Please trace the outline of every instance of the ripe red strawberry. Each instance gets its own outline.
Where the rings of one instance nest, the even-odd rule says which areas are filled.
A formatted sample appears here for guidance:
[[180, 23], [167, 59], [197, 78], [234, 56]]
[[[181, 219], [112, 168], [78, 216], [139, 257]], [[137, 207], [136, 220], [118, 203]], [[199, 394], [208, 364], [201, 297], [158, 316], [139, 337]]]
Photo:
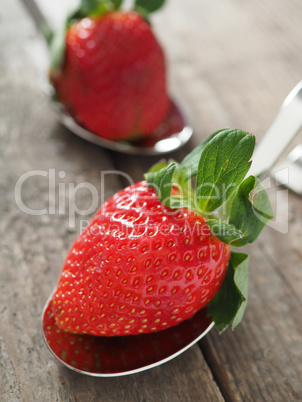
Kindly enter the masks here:
[[105, 203], [82, 235], [78, 238], [67, 257], [61, 278], [54, 298], [55, 312], [60, 327], [71, 332], [86, 333], [105, 336], [146, 333], [170, 327], [190, 317], [209, 302], [220, 288], [225, 275], [230, 255], [229, 247], [213, 236], [203, 218], [195, 213], [186, 209], [174, 211], [160, 203], [154, 189], [148, 189], [146, 182], [141, 182], [122, 190]]
[[[255, 178], [251, 176], [242, 181], [249, 170], [251, 157], [254, 147], [254, 137], [239, 130], [223, 130], [214, 134], [179, 164], [162, 162], [152, 168], [146, 176], [147, 180], [133, 185], [117, 193], [102, 206], [82, 235], [78, 237], [68, 255], [53, 299], [54, 313], [57, 324], [61, 329], [71, 332], [104, 336], [129, 335], [154, 332], [168, 328], [186, 320], [207, 304], [218, 329], [223, 330], [233, 319], [236, 326], [241, 319], [246, 305], [247, 291], [247, 256], [242, 253], [233, 253], [231, 258], [228, 243], [239, 247], [256, 239], [271, 214], [270, 206], [265, 191], [259, 197], [259, 186]], [[229, 217], [223, 210], [224, 220], [218, 218], [217, 214], [224, 205]], [[194, 192], [189, 179], [196, 177], [196, 188]], [[253, 198], [253, 193], [257, 183], [257, 197]]]
[[161, 47], [153, 33], [150, 24], [140, 15], [136, 12], [130, 11], [107, 11], [102, 8], [100, 13], [96, 13], [94, 9], [90, 10], [93, 15], [83, 18], [83, 12], [80, 19], [73, 18], [66, 32], [65, 53], [62, 62], [51, 71], [50, 78], [55, 88], [57, 98], [78, 123], [101, 137], [112, 140], [132, 140], [145, 136], [150, 136], [168, 114], [170, 103], [166, 87], [166, 75], [164, 55]]

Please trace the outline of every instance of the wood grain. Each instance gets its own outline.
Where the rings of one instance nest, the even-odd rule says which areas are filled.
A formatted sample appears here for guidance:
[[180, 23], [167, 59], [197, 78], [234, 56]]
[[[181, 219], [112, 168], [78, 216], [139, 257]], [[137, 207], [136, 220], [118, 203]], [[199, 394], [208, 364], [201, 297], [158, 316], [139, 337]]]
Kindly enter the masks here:
[[[20, 401], [238, 401], [302, 401], [302, 330], [301, 326], [302, 262], [301, 198], [288, 192], [288, 208], [284, 197], [281, 210], [289, 212], [289, 222], [286, 234], [267, 227], [261, 239], [248, 248], [251, 255], [249, 305], [245, 319], [235, 332], [228, 330], [220, 335], [214, 330], [200, 343], [176, 359], [162, 366], [140, 374], [119, 378], [99, 379], [77, 374], [58, 364], [49, 353], [41, 338], [40, 317], [43, 306], [58, 278], [68, 249], [93, 211], [86, 217], [76, 214], [74, 227], [70, 226], [69, 184], [92, 183], [101, 199], [106, 199], [127, 184], [125, 177], [114, 173], [103, 177], [101, 173], [118, 170], [127, 174], [134, 181], [142, 180], [142, 174], [158, 159], [122, 155], [96, 147], [76, 137], [59, 125], [48, 101], [40, 87], [47, 64], [46, 48], [27, 12], [18, 0], [2, 0], [0, 32], [0, 209], [1, 213], [0, 228], [0, 401]], [[194, 138], [183, 150], [169, 155], [179, 161], [185, 153], [213, 131], [226, 126], [238, 127], [255, 134], [260, 140], [287, 94], [301, 78], [302, 9], [299, 0], [253, 1], [221, 0], [217, 2], [173, 0], [153, 19], [155, 29], [166, 50], [170, 93], [184, 109], [194, 129]], [[48, 214], [32, 216], [22, 212], [16, 203], [15, 186], [22, 174], [33, 170], [45, 172], [47, 176], [32, 176], [24, 185], [21, 198], [26, 206], [37, 209], [48, 208]], [[88, 209], [92, 201], [90, 192], [78, 191], [75, 198], [79, 209]], [[60, 14], [60, 1], [50, 2], [43, 1], [43, 7], [55, 16]], [[276, 188], [270, 194], [274, 208], [278, 207]], [[59, 183], [66, 188], [66, 199], [59, 191]], [[49, 196], [49, 185], [54, 185], [55, 192]], [[66, 203], [64, 211], [60, 215], [63, 199]], [[55, 184], [48, 182], [53, 173]]]

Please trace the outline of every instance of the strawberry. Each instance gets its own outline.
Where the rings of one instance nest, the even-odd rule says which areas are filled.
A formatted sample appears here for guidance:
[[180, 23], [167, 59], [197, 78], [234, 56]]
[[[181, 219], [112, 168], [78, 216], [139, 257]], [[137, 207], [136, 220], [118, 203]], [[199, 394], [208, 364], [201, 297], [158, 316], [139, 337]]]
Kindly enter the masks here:
[[[229, 244], [239, 247], [255, 240], [266, 223], [272, 216], [270, 205], [265, 191], [254, 176], [245, 177], [249, 169], [255, 141], [253, 136], [238, 130], [222, 130], [215, 133], [188, 156], [180, 164], [161, 162], [154, 166], [145, 176], [146, 180], [132, 185], [117, 193], [102, 206], [83, 233], [78, 237], [67, 256], [57, 288], [52, 300], [54, 317], [60, 329], [70, 332], [103, 336], [129, 335], [154, 332], [174, 326], [191, 317], [206, 305], [219, 330], [224, 330], [232, 320], [235, 327], [241, 319], [247, 302], [247, 268], [248, 256], [243, 253], [230, 252]], [[195, 189], [191, 179], [196, 177]]]
[[166, 74], [164, 53], [152, 31], [150, 24], [136, 11], [119, 11], [120, 2], [93, 0], [87, 9], [87, 0], [83, 0], [81, 8], [73, 16], [69, 18], [65, 35], [65, 50], [60, 62], [52, 66], [50, 73], [50, 79], [55, 89], [57, 99], [61, 102], [78, 123], [97, 135], [110, 140], [133, 140], [151, 135], [168, 114], [171, 104], [166, 87]]
[[[213, 236], [203, 218], [192, 211], [181, 209], [174, 211], [160, 203], [154, 189], [149, 189], [146, 182], [140, 182], [119, 192], [105, 203], [85, 231], [75, 243], [67, 258], [54, 300], [59, 326], [67, 331], [109, 336], [150, 332], [169, 327], [190, 317], [209, 302], [221, 285], [225, 275], [230, 255], [229, 247]], [[68, 305], [72, 305], [71, 312]]]

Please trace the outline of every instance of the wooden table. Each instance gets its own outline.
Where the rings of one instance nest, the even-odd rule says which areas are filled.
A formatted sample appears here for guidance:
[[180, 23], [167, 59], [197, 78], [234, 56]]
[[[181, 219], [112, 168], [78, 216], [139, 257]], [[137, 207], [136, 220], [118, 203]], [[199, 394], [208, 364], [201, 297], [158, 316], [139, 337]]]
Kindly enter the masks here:
[[[59, 213], [59, 182], [63, 184], [89, 182], [100, 192], [105, 187], [105, 199], [128, 184], [124, 177], [113, 174], [101, 184], [101, 172], [120, 169], [136, 181], [140, 180], [144, 171], [157, 161], [157, 157], [134, 157], [115, 153], [92, 145], [74, 136], [59, 124], [49, 102], [39, 86], [46, 64], [46, 48], [23, 4], [16, 0], [2, 0], [0, 14], [0, 136], [1, 235], [0, 296], [0, 401], [208, 401], [302, 401], [302, 322], [301, 318], [302, 266], [302, 198], [292, 192], [284, 193], [284, 187], [270, 193], [273, 205], [288, 213], [288, 229], [283, 233], [271, 227], [265, 229], [262, 238], [250, 247], [251, 259], [249, 306], [244, 321], [234, 332], [228, 330], [220, 336], [214, 329], [197, 345], [171, 362], [146, 372], [119, 378], [93, 378], [75, 373], [61, 365], [51, 356], [41, 336], [40, 317], [44, 303], [57, 281], [66, 253], [80, 230], [81, 216], [77, 215], [74, 228], [70, 226], [67, 201], [65, 212]], [[170, 92], [184, 108], [194, 129], [193, 141], [184, 149], [170, 156], [179, 161], [186, 152], [215, 130], [225, 127], [236, 127], [254, 133], [259, 141], [272, 121], [286, 95], [302, 77], [302, 8], [300, 0], [249, 1], [223, 0], [219, 1], [173, 0], [153, 18], [155, 29], [166, 50]], [[22, 191], [23, 203], [33, 209], [48, 209], [48, 214], [32, 216], [20, 210], [16, 202], [15, 186], [21, 176], [34, 170], [47, 173], [47, 177], [36, 175], [25, 181]], [[75, 195], [78, 209], [88, 209], [91, 202], [90, 194], [82, 190]], [[60, 0], [50, 2], [43, 1], [43, 7], [60, 14]], [[48, 182], [52, 171], [56, 182]], [[54, 189], [49, 196], [49, 188], [52, 184]]]

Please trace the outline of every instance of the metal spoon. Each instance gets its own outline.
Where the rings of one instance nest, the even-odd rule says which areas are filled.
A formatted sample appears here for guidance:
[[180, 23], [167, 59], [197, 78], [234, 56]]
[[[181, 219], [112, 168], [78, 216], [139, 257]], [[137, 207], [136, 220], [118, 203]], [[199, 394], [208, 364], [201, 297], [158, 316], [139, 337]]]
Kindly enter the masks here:
[[[97, 377], [113, 377], [136, 373], [155, 367], [168, 361], [179, 355], [203, 338], [215, 325], [207, 315], [206, 309], [201, 310], [191, 318], [174, 327], [156, 333], [131, 336], [113, 337], [105, 337], [71, 334], [60, 330], [56, 324], [52, 312], [52, 294], [47, 301], [42, 314], [42, 322], [43, 336], [50, 350], [59, 361], [71, 369], [84, 374]], [[272, 125], [256, 150], [251, 170], [252, 174], [257, 175], [264, 173], [271, 168], [302, 126], [302, 80], [291, 92], [284, 102]], [[52, 334], [56, 332], [56, 342], [52, 342]]]
[[[170, 110], [166, 118], [149, 138], [134, 142], [118, 141], [112, 141], [103, 138], [97, 135], [78, 124], [74, 118], [68, 114], [63, 105], [56, 101], [51, 102], [58, 115], [59, 121], [68, 129], [75, 134], [88, 141], [99, 146], [116, 151], [129, 154], [146, 155], [157, 155], [169, 153], [177, 150], [186, 144], [190, 139], [193, 133], [192, 128], [187, 124], [179, 107], [172, 100]], [[26, 7], [33, 18], [40, 32], [42, 32], [48, 43], [52, 39], [53, 33], [52, 29], [34, 0], [23, 0]], [[53, 91], [48, 84], [43, 88], [53, 101]]]

